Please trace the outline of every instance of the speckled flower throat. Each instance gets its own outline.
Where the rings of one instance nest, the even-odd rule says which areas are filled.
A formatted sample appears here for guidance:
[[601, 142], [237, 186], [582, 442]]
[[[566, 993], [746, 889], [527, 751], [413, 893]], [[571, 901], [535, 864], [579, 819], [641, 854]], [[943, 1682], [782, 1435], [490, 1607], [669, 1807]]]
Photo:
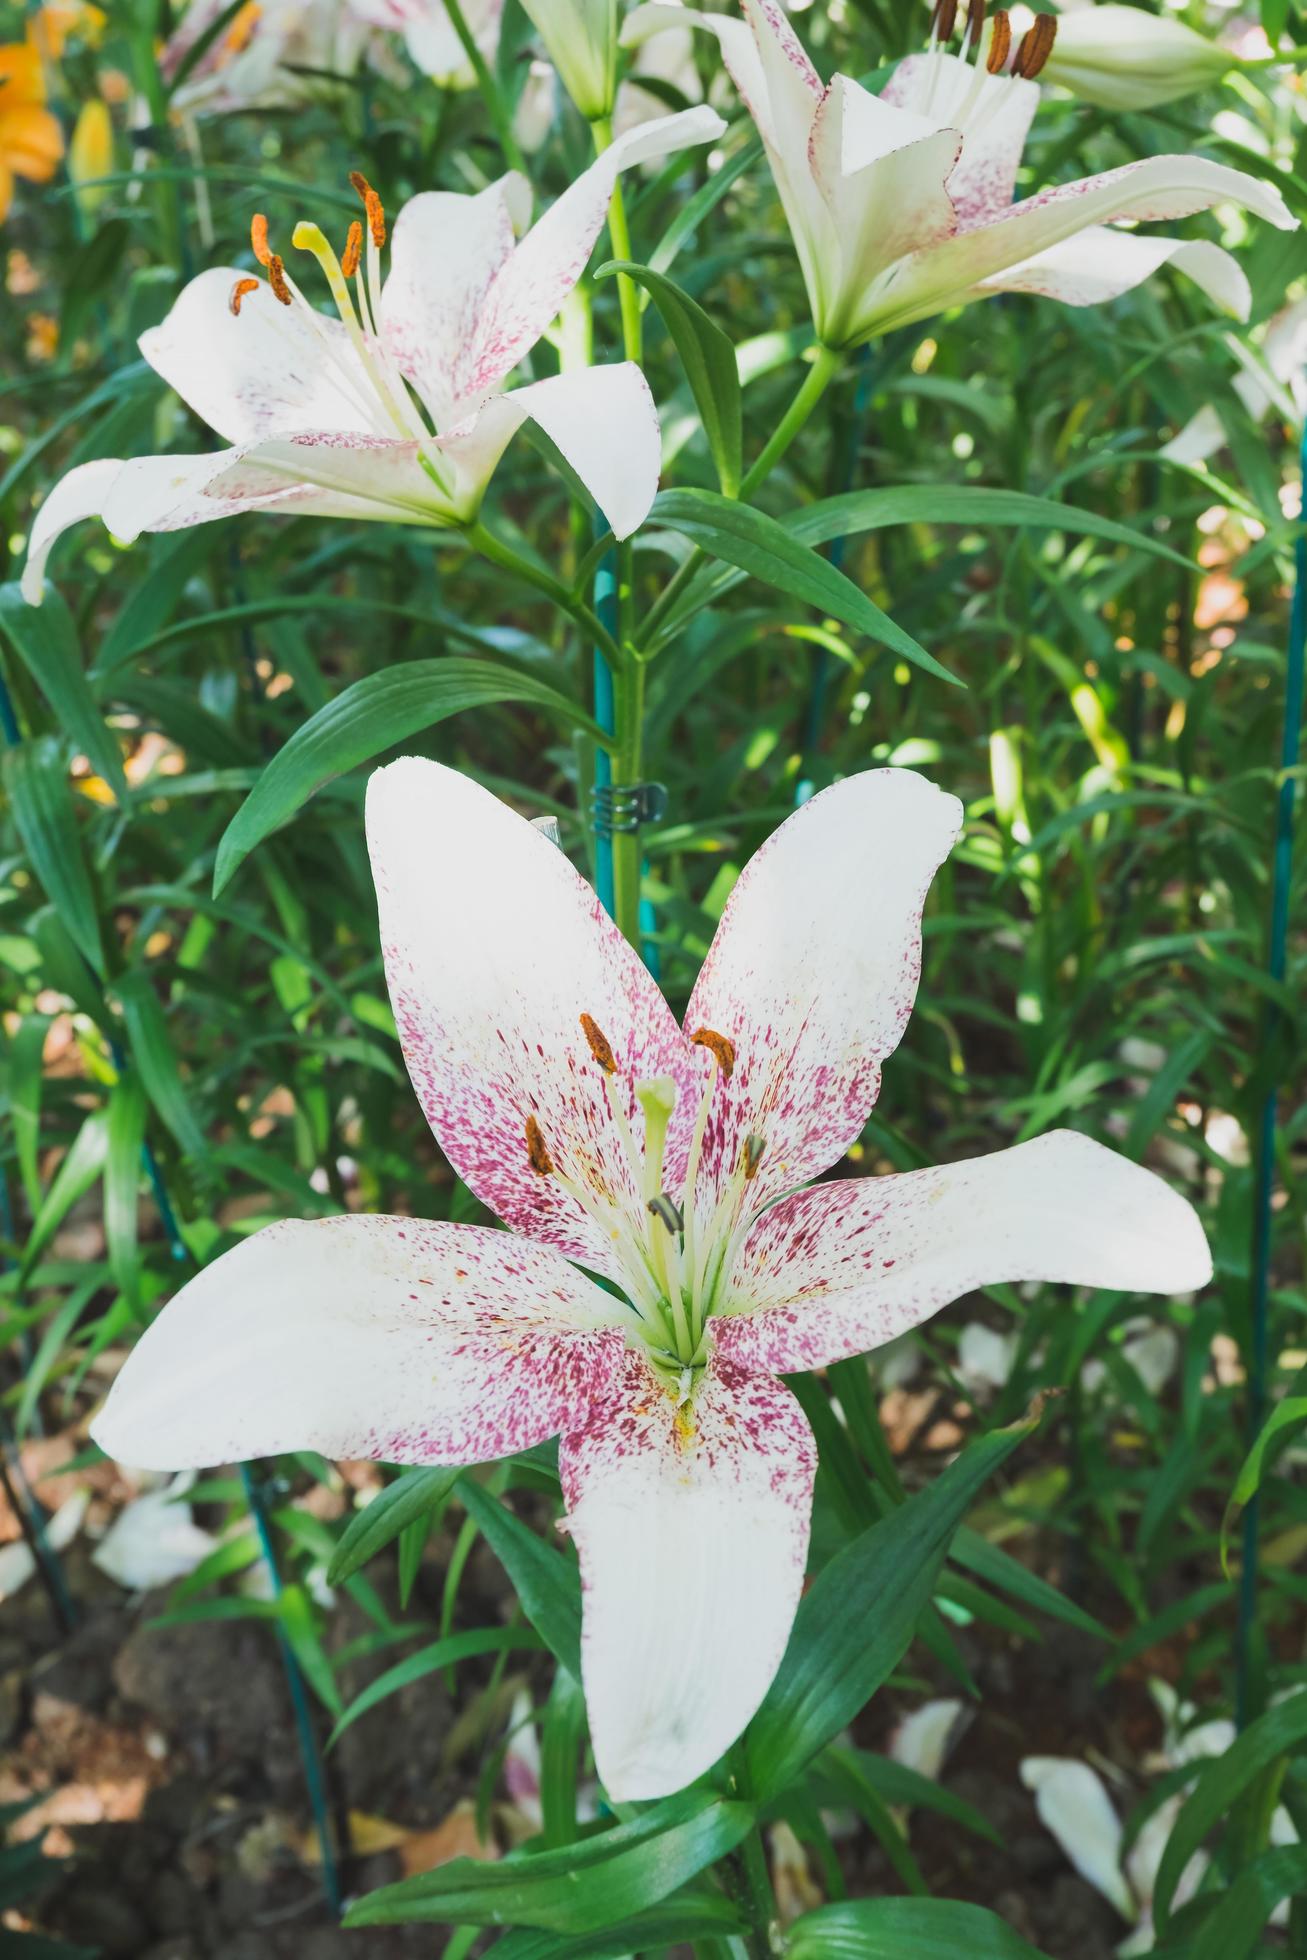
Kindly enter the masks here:
[[[708, 1360], [706, 1324], [712, 1314], [724, 1308], [722, 1294], [754, 1215], [746, 1196], [766, 1154], [766, 1137], [755, 1133], [745, 1137], [736, 1167], [720, 1193], [705, 1207], [695, 1202], [699, 1167], [717, 1088], [735, 1072], [736, 1046], [725, 1034], [701, 1027], [689, 1039], [710, 1057], [710, 1070], [697, 1104], [683, 1183], [679, 1193], [664, 1188], [665, 1150], [679, 1091], [671, 1076], [636, 1078], [625, 1075], [606, 1035], [589, 1013], [579, 1015], [579, 1025], [591, 1055], [600, 1068], [614, 1130], [644, 1211], [637, 1226], [629, 1214], [560, 1166], [539, 1115], [527, 1115], [524, 1138], [531, 1166], [539, 1176], [556, 1180], [610, 1241], [636, 1321], [633, 1329], [656, 1370], [681, 1403], [690, 1400], [696, 1376]], [[644, 1147], [637, 1142], [623, 1105], [623, 1083], [644, 1114]]]

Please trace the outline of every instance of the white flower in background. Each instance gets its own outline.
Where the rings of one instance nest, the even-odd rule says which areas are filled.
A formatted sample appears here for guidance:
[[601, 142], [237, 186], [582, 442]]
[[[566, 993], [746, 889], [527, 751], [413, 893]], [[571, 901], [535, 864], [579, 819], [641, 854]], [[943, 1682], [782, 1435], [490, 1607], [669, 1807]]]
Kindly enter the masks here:
[[[880, 97], [839, 73], [824, 87], [777, 0], [743, 0], [744, 20], [654, 5], [637, 8], [623, 32], [629, 44], [689, 20], [717, 35], [725, 62], [764, 142], [804, 274], [817, 338], [830, 348], [845, 348], [954, 306], [1004, 291], [1033, 292], [1079, 306], [1115, 299], [1168, 263], [1187, 274], [1217, 305], [1244, 319], [1251, 303], [1246, 277], [1232, 256], [1211, 241], [1162, 238], [1114, 230], [1118, 221], [1179, 219], [1222, 203], [1240, 204], [1284, 230], [1297, 225], [1276, 189], [1252, 176], [1188, 154], [1153, 157], [1012, 201], [1025, 138], [1040, 97], [1035, 80], [1053, 45], [1054, 17], [1038, 15], [1005, 74], [1010, 29], [1000, 13], [969, 61], [936, 48], [902, 61]], [[936, 23], [950, 29], [957, 0], [942, 0]]]
[[[1192, 1785], [1172, 1794], [1148, 1816], [1123, 1858], [1124, 1830], [1103, 1778], [1088, 1764], [1074, 1759], [1031, 1757], [1020, 1762], [1022, 1780], [1035, 1796], [1039, 1816], [1077, 1871], [1106, 1898], [1135, 1930], [1117, 1950], [1124, 1957], [1151, 1953], [1155, 1944], [1152, 1904], [1159, 1868], [1176, 1820]], [[1165, 1723], [1163, 1749], [1147, 1760], [1148, 1769], [1165, 1772], [1223, 1756], [1236, 1739], [1235, 1725], [1224, 1718], [1193, 1724], [1193, 1704], [1180, 1703], [1170, 1684], [1155, 1680], [1149, 1684]], [[1202, 1849], [1193, 1855], [1177, 1884], [1172, 1910], [1179, 1909], [1196, 1895], [1211, 1861]], [[1271, 1822], [1270, 1842], [1277, 1847], [1296, 1843], [1299, 1839], [1286, 1809], [1278, 1805]], [[1289, 1913], [1287, 1901], [1276, 1909], [1271, 1924], [1284, 1924]]]
[[[1275, 315], [1262, 338], [1258, 358], [1233, 336], [1228, 336], [1228, 344], [1241, 369], [1231, 384], [1253, 421], [1260, 421], [1274, 409], [1292, 426], [1300, 426], [1307, 411], [1307, 297], [1294, 302]], [[1229, 438], [1221, 411], [1206, 403], [1160, 452], [1172, 461], [1190, 464], [1202, 462], [1224, 447]]]
[[703, 100], [703, 86], [695, 60], [695, 38], [693, 28], [687, 23], [649, 37], [636, 48], [630, 67], [619, 87], [613, 121], [618, 135], [667, 113], [669, 105], [658, 93], [641, 84], [650, 81], [664, 83], [675, 89], [687, 103], [693, 104]]
[[610, 117], [613, 111], [616, 87], [618, 41], [617, 0], [523, 0], [523, 7], [536, 30], [570, 98], [585, 119], [592, 122]]
[[948, 1698], [928, 1701], [909, 1714], [897, 1725], [890, 1738], [888, 1752], [892, 1760], [933, 1781], [937, 1781], [947, 1760], [969, 1723], [969, 1712], [960, 1700]]
[[185, 1472], [161, 1487], [146, 1492], [123, 1507], [91, 1556], [95, 1565], [118, 1584], [132, 1591], [144, 1591], [171, 1584], [191, 1572], [218, 1547], [216, 1538], [196, 1524], [185, 1496], [195, 1481], [193, 1472]]
[[[441, 0], [348, 0], [356, 18], [380, 30], [390, 30], [402, 36], [413, 64], [423, 75], [444, 85], [473, 86], [476, 76], [461, 41]], [[498, 45], [504, 0], [463, 0], [462, 12], [473, 41], [486, 60], [493, 62]]]
[[[194, 64], [172, 97], [172, 106], [187, 119], [263, 108], [293, 106], [323, 91], [325, 74], [347, 78], [356, 71], [371, 35], [368, 26], [348, 0], [247, 0]], [[227, 0], [192, 0], [159, 56], [163, 76], [170, 82], [193, 47], [226, 10]]]
[[1232, 50], [1207, 38], [1173, 17], [1106, 0], [1102, 4], [1085, 6], [1062, 14], [1054, 46], [1043, 71], [1043, 80], [1069, 90], [1084, 101], [1114, 111], [1145, 111], [1213, 86], [1239, 61]]
[[[90, 1491], [83, 1486], [67, 1498], [44, 1524], [44, 1539], [52, 1552], [65, 1551], [80, 1531], [90, 1500]], [[10, 1599], [35, 1576], [39, 1569], [36, 1558], [25, 1540], [21, 1538], [0, 1546], [0, 1604]]]
[[507, 378], [535, 345], [584, 271], [621, 168], [713, 139], [724, 126], [714, 111], [700, 106], [644, 127], [610, 146], [518, 242], [530, 201], [526, 181], [511, 173], [475, 196], [436, 192], [413, 197], [398, 216], [384, 286], [379, 265], [387, 228], [379, 199], [361, 178], [354, 179], [367, 208], [367, 240], [356, 222], [340, 259], [316, 224], [297, 225], [292, 242], [319, 262], [339, 316], [320, 315], [300, 292], [256, 217], [253, 238], [267, 282], [234, 267], [211, 269], [188, 284], [161, 325], [141, 336], [140, 351], [199, 416], [234, 446], [216, 453], [91, 462], [73, 470], [50, 491], [33, 524], [22, 588], [31, 603], [39, 599], [46, 556], [64, 528], [95, 515], [123, 542], [251, 511], [385, 520], [444, 528], [473, 522], [492, 474], [511, 436], [529, 416], [546, 432], [587, 487], [619, 538], [638, 527], [656, 494], [660, 460], [658, 418], [645, 378], [635, 364], [594, 365], [502, 393]]
[[550, 135], [557, 111], [558, 92], [556, 71], [548, 60], [537, 58], [531, 61], [514, 110], [513, 133], [522, 151], [529, 156], [542, 148]]
[[[1122, 1357], [1136, 1373], [1150, 1396], [1157, 1397], [1169, 1382], [1179, 1364], [1180, 1345], [1178, 1336], [1173, 1328], [1140, 1315], [1125, 1323], [1120, 1351]], [[1107, 1366], [1101, 1359], [1092, 1358], [1083, 1363], [1081, 1381], [1086, 1390], [1092, 1392], [1105, 1385], [1110, 1378]]]
[[959, 1338], [956, 1362], [956, 1373], [965, 1386], [972, 1391], [997, 1390], [1005, 1386], [1011, 1374], [1019, 1342], [1016, 1331], [1002, 1332], [977, 1322], [970, 1322], [963, 1328]]
[[893, 1176], [814, 1183], [860, 1135], [917, 992], [923, 900], [960, 827], [962, 806], [911, 771], [873, 770], [818, 794], [764, 844], [736, 883], [680, 1028], [655, 984], [577, 871], [531, 824], [458, 772], [410, 758], [372, 776], [366, 812], [391, 1000], [411, 1079], [449, 1163], [510, 1231], [360, 1214], [272, 1227], [253, 1236], [189, 1283], [142, 1336], [93, 1427], [100, 1445], [130, 1464], [194, 1466], [303, 1450], [396, 1463], [478, 1463], [510, 1455], [558, 1433], [563, 1497], [583, 1580], [583, 1675], [598, 1770], [613, 1799], [660, 1797], [704, 1773], [750, 1720], [780, 1663], [804, 1578], [816, 1444], [797, 1401], [777, 1377], [873, 1349], [976, 1286], [1038, 1278], [1134, 1291], [1191, 1288], [1211, 1273], [1203, 1232], [1190, 1206], [1154, 1176], [1081, 1135], [1063, 1131], [960, 1164]]

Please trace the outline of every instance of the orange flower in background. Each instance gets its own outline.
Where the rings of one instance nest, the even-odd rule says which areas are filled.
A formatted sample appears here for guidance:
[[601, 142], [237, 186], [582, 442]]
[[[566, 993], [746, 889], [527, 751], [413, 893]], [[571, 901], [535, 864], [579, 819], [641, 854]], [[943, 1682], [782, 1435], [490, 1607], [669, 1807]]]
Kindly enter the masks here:
[[27, 34], [29, 42], [46, 61], [57, 61], [62, 55], [67, 41], [73, 34], [93, 47], [99, 43], [107, 17], [100, 8], [91, 4], [49, 4], [41, 8], [28, 23]]
[[55, 116], [46, 108], [46, 93], [39, 52], [34, 46], [23, 44], [0, 45], [0, 222], [8, 213], [16, 176], [35, 182], [49, 182], [64, 152], [62, 130]]

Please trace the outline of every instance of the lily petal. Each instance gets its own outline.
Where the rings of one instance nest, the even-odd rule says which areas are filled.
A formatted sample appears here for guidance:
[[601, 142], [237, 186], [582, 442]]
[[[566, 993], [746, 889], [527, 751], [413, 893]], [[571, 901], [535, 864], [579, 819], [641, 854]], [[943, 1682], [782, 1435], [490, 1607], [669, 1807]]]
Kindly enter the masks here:
[[264, 283], [244, 296], [238, 317], [230, 309], [233, 286], [248, 274], [234, 267], [207, 269], [187, 284], [162, 322], [139, 337], [139, 349], [154, 369], [210, 427], [231, 444], [254, 442], [270, 434], [320, 429], [359, 433], [384, 433], [369, 403], [377, 400], [343, 325], [299, 302], [284, 307]]
[[1248, 318], [1252, 293], [1238, 260], [1214, 242], [1135, 235], [1108, 227], [1092, 227], [983, 282], [985, 292], [1020, 291], [1039, 294], [1079, 307], [1110, 301], [1141, 284], [1167, 263], [1193, 280], [1217, 306], [1239, 319]]
[[620, 1361], [623, 1344], [616, 1302], [550, 1251], [487, 1229], [390, 1217], [352, 1216], [275, 1225], [257, 1233], [200, 1273], [171, 1300], [132, 1351], [91, 1430], [105, 1452], [137, 1468], [189, 1468], [313, 1448], [332, 1458], [368, 1458], [405, 1464], [490, 1461], [578, 1425]]
[[961, 829], [962, 805], [913, 771], [886, 769], [860, 773], [818, 794], [779, 828], [744, 868], [722, 918], [686, 1013], [687, 1034], [707, 1026], [735, 1044], [735, 1070], [716, 1090], [700, 1175], [712, 1196], [735, 1174], [750, 1134], [765, 1138], [765, 1156], [748, 1189], [754, 1208], [829, 1168], [857, 1138], [877, 1097], [881, 1065], [903, 1035], [919, 979], [921, 915], [929, 883]]
[[952, 128], [962, 128], [964, 104], [966, 131], [960, 157], [948, 180], [948, 194], [963, 229], [998, 218], [1011, 204], [1022, 152], [1039, 100], [1039, 84], [1010, 76], [978, 76], [974, 64], [944, 51], [909, 56], [899, 64], [879, 99]]
[[[628, 1086], [631, 1076], [673, 1076], [679, 1089], [674, 1125], [682, 1162], [700, 1088], [702, 1059], [690, 1053], [655, 983], [564, 854], [514, 811], [460, 772], [409, 757], [373, 774], [368, 788], [367, 821], [388, 982], [410, 1077], [446, 1157], [478, 1196], [509, 1224], [598, 1270], [618, 1275], [614, 1237], [644, 1232], [644, 1203], [614, 1121], [604, 1072], [589, 1047], [578, 1017], [592, 1016], [616, 1058], [624, 1114], [639, 1148], [644, 1136], [644, 1117]], [[600, 1224], [552, 1177], [533, 1168], [526, 1138], [527, 1118], [534, 1118], [554, 1166], [588, 1194]]]
[[629, 362], [570, 371], [490, 399], [462, 432], [455, 430], [441, 439], [441, 450], [458, 471], [460, 501], [468, 497], [474, 509], [510, 437], [528, 416], [548, 435], [588, 489], [618, 540], [626, 537], [643, 523], [656, 496], [662, 460], [658, 414], [641, 369]]
[[781, 1383], [712, 1363], [701, 1378], [691, 1406], [681, 1409], [633, 1352], [582, 1432], [562, 1438], [560, 1465], [570, 1530], [580, 1553], [583, 1584], [583, 1678], [598, 1771], [611, 1799], [655, 1798], [678, 1790], [710, 1768], [755, 1713], [781, 1661], [803, 1582], [815, 1461], [814, 1440], [797, 1402]]
[[1071, 1759], [1032, 1757], [1021, 1760], [1021, 1780], [1033, 1792], [1041, 1821], [1063, 1849], [1074, 1868], [1132, 1924], [1137, 1916], [1137, 1907], [1121, 1869], [1122, 1828], [1102, 1779], [1085, 1763]]
[[505, 377], [540, 337], [582, 275], [606, 216], [613, 187], [622, 169], [713, 140], [724, 132], [725, 124], [713, 109], [700, 105], [640, 126], [617, 139], [550, 207], [501, 266], [487, 292], [478, 323], [479, 331], [460, 369], [463, 394], [483, 394]]
[[923, 318], [943, 307], [988, 292], [996, 276], [1094, 227], [1123, 220], [1146, 221], [1176, 220], [1226, 202], [1241, 205], [1281, 229], [1295, 229], [1296, 222], [1277, 189], [1250, 175], [1193, 155], [1165, 155], [1122, 166], [1099, 175], [1053, 187], [1015, 205], [997, 221], [972, 228], [907, 260], [886, 292], [876, 324], [880, 330]]
[[[391, 353], [427, 403], [441, 428], [458, 416], [458, 406], [468, 391], [464, 369], [477, 365], [468, 350], [479, 349], [479, 325], [491, 283], [511, 254], [523, 214], [523, 179], [511, 173], [475, 196], [443, 192], [424, 192], [407, 201], [399, 215], [392, 235], [390, 271], [382, 292], [382, 330]], [[524, 213], [529, 217], [529, 188]]]
[[808, 150], [810, 169], [829, 210], [837, 269], [822, 267], [820, 301], [814, 299], [814, 320], [821, 338], [829, 345], [840, 345], [857, 331], [859, 300], [886, 269], [910, 251], [949, 237], [957, 225], [952, 192], [944, 187], [963, 149], [959, 131], [873, 95], [845, 76], [836, 75], [812, 118]]
[[142, 533], [173, 531], [253, 511], [442, 525], [454, 521], [418, 462], [418, 444], [389, 438], [311, 432], [203, 455], [168, 455], [121, 460], [108, 459], [78, 466], [52, 488], [34, 519], [21, 586], [28, 603], [39, 604], [48, 554], [63, 531], [87, 517], [99, 516], [115, 539], [132, 544]]
[[1204, 1285], [1213, 1270], [1203, 1230], [1191, 1205], [1157, 1176], [1078, 1133], [1059, 1131], [1009, 1149], [953, 1165], [891, 1176], [830, 1182], [783, 1199], [759, 1218], [738, 1259], [729, 1297], [740, 1303], [734, 1315], [710, 1323], [720, 1353], [741, 1366], [786, 1371], [814, 1368], [880, 1346], [971, 1290], [1003, 1282], [1047, 1281], [1138, 1292], [1180, 1293]]

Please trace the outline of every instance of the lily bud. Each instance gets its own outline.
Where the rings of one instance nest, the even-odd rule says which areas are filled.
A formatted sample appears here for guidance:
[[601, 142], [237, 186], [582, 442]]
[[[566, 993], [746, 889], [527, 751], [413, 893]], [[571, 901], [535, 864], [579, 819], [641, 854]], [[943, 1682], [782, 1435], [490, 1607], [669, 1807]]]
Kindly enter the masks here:
[[91, 98], [84, 103], [78, 115], [68, 149], [68, 174], [75, 188], [78, 205], [84, 213], [90, 214], [101, 204], [106, 194], [105, 186], [84, 188], [109, 175], [113, 168], [114, 154], [113, 133], [110, 112], [107, 104], [99, 98]]
[[1061, 86], [1091, 104], [1113, 110], [1146, 110], [1210, 88], [1238, 61], [1231, 50], [1210, 41], [1177, 20], [1108, 0], [1103, 4], [1061, 13], [1056, 41], [1040, 79]]
[[587, 121], [593, 122], [611, 117], [616, 93], [617, 47], [617, 0], [522, 0], [527, 14], [540, 36], [569, 96]]

